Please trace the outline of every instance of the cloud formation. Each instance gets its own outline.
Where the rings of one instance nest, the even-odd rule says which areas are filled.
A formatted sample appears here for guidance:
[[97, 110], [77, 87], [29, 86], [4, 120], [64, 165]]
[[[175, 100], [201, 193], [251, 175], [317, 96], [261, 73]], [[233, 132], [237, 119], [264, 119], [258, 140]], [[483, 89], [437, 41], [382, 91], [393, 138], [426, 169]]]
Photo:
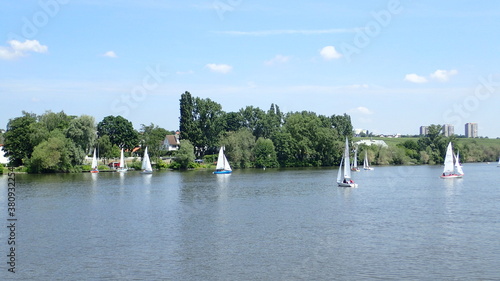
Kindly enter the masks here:
[[113, 51], [109, 51], [103, 54], [104, 57], [114, 58], [117, 58], [117, 56], [115, 52]]
[[342, 57], [342, 54], [338, 53], [334, 46], [326, 46], [320, 51], [320, 55], [326, 60], [328, 60], [337, 59]]
[[414, 83], [424, 83], [428, 82], [427, 78], [420, 76], [416, 74], [407, 74], [404, 79], [406, 81]]
[[434, 73], [430, 74], [430, 77], [441, 82], [445, 82], [449, 81], [450, 77], [455, 75], [458, 74], [458, 71], [453, 69], [453, 70], [446, 71], [448, 70], [436, 70]]
[[414, 83], [426, 83], [430, 80], [428, 79], [436, 80], [440, 82], [445, 82], [449, 81], [450, 78], [455, 75], [458, 74], [458, 70], [452, 69], [454, 70], [437, 70], [429, 75], [429, 79], [423, 76], [420, 76], [416, 74], [408, 74], [406, 75], [404, 80], [407, 81]]
[[370, 115], [374, 113], [373, 112], [367, 108], [362, 106], [358, 107], [353, 110], [353, 112], [362, 114], [366, 115]]
[[266, 61], [265, 62], [266, 65], [270, 65], [279, 64], [285, 63], [289, 61], [290, 57], [281, 55], [276, 55], [273, 59]]
[[41, 53], [45, 53], [48, 51], [48, 47], [40, 44], [38, 40], [26, 40], [25, 42], [21, 42], [17, 40], [8, 40], [9, 47], [0, 46], [0, 59], [5, 59], [5, 60], [18, 58], [19, 57], [27, 56], [31, 52]]
[[210, 69], [213, 73], [214, 72], [225, 74], [229, 73], [232, 69], [232, 66], [225, 64], [207, 64], [206, 67]]

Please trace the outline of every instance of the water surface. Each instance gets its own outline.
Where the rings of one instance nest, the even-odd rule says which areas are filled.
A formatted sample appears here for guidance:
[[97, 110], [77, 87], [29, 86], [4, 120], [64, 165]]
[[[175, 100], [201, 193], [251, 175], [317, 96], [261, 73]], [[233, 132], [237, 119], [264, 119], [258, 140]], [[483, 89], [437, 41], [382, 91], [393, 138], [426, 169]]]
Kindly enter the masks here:
[[[4, 259], [0, 279], [27, 280], [403, 280], [500, 280], [499, 206], [500, 198], [500, 168], [484, 164], [464, 164], [466, 176], [462, 179], [440, 179], [441, 166], [376, 167], [374, 171], [362, 171], [353, 175], [359, 185], [357, 189], [338, 188], [335, 183], [336, 169], [305, 169], [236, 170], [232, 175], [212, 175], [211, 171], [157, 172], [152, 175], [107, 173], [91, 174], [17, 175], [17, 274], [9, 274], [5, 265], [8, 247], [6, 231], [0, 231], [0, 252]], [[0, 177], [0, 219], [7, 223], [6, 175]]]

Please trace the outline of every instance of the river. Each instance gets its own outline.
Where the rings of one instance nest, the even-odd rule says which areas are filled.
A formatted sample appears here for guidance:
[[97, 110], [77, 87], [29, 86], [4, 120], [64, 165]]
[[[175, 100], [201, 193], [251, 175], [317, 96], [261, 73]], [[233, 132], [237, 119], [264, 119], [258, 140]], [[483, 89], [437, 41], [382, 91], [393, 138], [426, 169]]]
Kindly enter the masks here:
[[[244, 170], [236, 170], [230, 175], [214, 175], [209, 171], [165, 171], [143, 176], [137, 172], [120, 173], [34, 175], [16, 174], [16, 220], [15, 237], [16, 273], [8, 272], [9, 232], [6, 226], [0, 233], [0, 280], [500, 280], [500, 167], [484, 164], [464, 164], [465, 177], [461, 179], [440, 179], [441, 166], [419, 166], [377, 167], [372, 171], [362, 171], [352, 175], [360, 187], [354, 189], [337, 187], [335, 181], [337, 170], [333, 168]], [[0, 177], [0, 219], [8, 227], [7, 174]]]

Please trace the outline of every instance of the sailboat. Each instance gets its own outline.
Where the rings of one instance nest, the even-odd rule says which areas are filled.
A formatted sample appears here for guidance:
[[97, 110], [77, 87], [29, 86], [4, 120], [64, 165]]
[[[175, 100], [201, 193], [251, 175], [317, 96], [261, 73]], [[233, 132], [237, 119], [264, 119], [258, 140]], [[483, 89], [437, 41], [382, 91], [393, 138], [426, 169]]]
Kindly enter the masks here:
[[141, 172], [143, 174], [152, 174], [153, 170], [152, 169], [151, 162], [148, 153], [147, 147], [146, 147], [142, 161]]
[[451, 142], [448, 145], [444, 163], [444, 167], [442, 175], [440, 177], [444, 179], [445, 178], [459, 178], [463, 177], [464, 174], [462, 169], [456, 156], [454, 155]]
[[357, 149], [354, 150], [354, 155], [353, 164], [351, 168], [351, 171], [359, 172], [361, 170], [358, 168], [357, 161]]
[[94, 149], [92, 161], [91, 167], [91, 171], [89, 172], [94, 173], [99, 173], [98, 167], [98, 163], [96, 155], [96, 149]]
[[500, 167], [500, 156], [498, 162], [497, 167]]
[[365, 152], [365, 156], [363, 165], [363, 169], [366, 170], [372, 170], [375, 168], [370, 167], [368, 158], [366, 149]]
[[124, 157], [124, 152], [122, 147], [121, 151], [120, 160], [119, 168], [116, 170], [119, 172], [127, 172], [128, 170], [128, 169], [125, 164]]
[[351, 187], [355, 188], [359, 185], [355, 183], [354, 182], [351, 178], [351, 172], [350, 167], [348, 139], [346, 137], [346, 141], [344, 153], [340, 164], [337, 176], [337, 182], [339, 187]]
[[232, 170], [228, 161], [224, 153], [224, 149], [222, 146], [219, 151], [218, 159], [217, 162], [216, 171], [213, 172], [213, 174], [228, 174], [232, 173]]

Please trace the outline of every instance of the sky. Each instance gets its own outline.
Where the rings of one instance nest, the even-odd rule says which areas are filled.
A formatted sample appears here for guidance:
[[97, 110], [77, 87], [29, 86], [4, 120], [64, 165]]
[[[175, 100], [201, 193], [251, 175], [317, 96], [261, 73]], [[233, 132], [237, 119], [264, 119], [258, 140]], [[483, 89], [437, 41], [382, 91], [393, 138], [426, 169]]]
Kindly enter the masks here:
[[98, 122], [108, 115], [120, 115], [131, 121], [136, 129], [152, 123], [168, 130], [177, 130], [179, 126], [179, 100], [182, 93], [189, 91], [192, 96], [210, 99], [220, 104], [225, 112], [237, 111], [247, 106], [255, 106], [267, 111], [273, 102], [284, 112], [309, 111], [328, 116], [347, 113], [351, 116], [353, 127], [380, 134], [418, 134], [420, 126], [434, 124], [454, 124], [456, 134], [464, 134], [464, 124], [468, 122], [478, 123], [479, 135], [493, 138], [500, 137], [500, 124], [497, 117], [500, 101], [500, 1], [429, 1], [400, 0], [320, 1], [205, 0], [199, 1], [117, 0], [25, 0], [27, 1], [0, 1], [0, 129], [5, 129], [9, 119], [21, 116], [23, 111], [39, 114], [64, 111], [68, 115], [92, 115]]

